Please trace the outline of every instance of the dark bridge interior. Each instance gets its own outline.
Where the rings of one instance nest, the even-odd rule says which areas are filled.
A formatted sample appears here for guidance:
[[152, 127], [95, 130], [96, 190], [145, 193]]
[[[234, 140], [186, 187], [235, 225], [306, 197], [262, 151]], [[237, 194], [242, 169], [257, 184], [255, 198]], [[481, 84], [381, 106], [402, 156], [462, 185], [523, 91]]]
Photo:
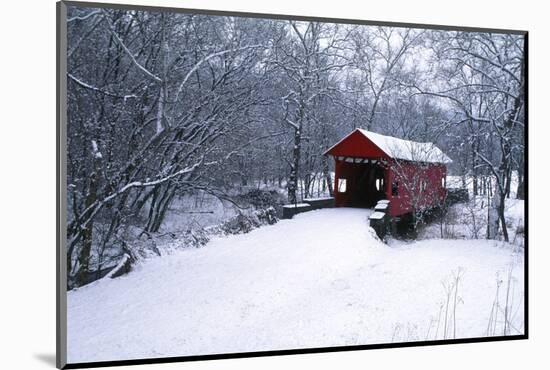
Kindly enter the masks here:
[[375, 206], [378, 201], [386, 198], [385, 190], [386, 188], [386, 170], [378, 164], [372, 163], [357, 163], [341, 162], [337, 187], [338, 197], [340, 201], [340, 206], [367, 208], [371, 208]]

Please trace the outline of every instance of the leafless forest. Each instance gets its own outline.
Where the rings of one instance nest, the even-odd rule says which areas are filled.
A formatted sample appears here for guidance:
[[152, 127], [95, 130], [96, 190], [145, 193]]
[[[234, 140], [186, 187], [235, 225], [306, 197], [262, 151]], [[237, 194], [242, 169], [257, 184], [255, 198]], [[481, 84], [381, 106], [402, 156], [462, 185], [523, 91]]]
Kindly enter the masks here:
[[524, 141], [525, 87], [524, 40], [523, 35], [416, 29], [188, 14], [69, 7], [68, 17], [67, 80], [68, 101], [67, 256], [70, 287], [84, 284], [90, 274], [102, 267], [96, 249], [119, 258], [121, 253], [136, 254], [127, 230], [133, 230], [135, 238], [147, 239], [160, 231], [170, 206], [181, 197], [202, 193], [237, 204], [236, 197], [253, 188], [282, 189], [285, 204], [332, 192], [332, 163], [322, 153], [353, 129], [360, 128], [420, 142], [434, 142], [453, 159], [450, 174], [472, 180], [474, 195], [488, 194], [492, 204], [487, 227], [480, 237], [509, 239], [504, 210], [508, 196], [524, 196]]

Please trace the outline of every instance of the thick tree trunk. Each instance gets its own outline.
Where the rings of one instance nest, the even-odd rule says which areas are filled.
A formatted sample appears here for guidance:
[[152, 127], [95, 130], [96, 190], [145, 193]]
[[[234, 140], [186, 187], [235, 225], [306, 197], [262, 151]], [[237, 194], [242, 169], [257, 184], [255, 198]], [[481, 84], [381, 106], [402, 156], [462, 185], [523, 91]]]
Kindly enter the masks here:
[[156, 132], [157, 134], [161, 133], [164, 129], [163, 121], [164, 113], [165, 90], [165, 89], [163, 84], [161, 84], [160, 87], [159, 92], [159, 96], [157, 108], [156, 123]]
[[[90, 266], [89, 266], [93, 240], [93, 231], [94, 223], [92, 218], [85, 226], [81, 234], [82, 247], [79, 251], [77, 260], [78, 262], [78, 269], [76, 277], [77, 283], [78, 285], [82, 285], [87, 282]], [[101, 156], [98, 152], [94, 141], [93, 160], [93, 170], [89, 178], [88, 192], [84, 204], [84, 209], [88, 208], [97, 200], [98, 182]]]
[[520, 161], [520, 163], [518, 167], [518, 182], [516, 196], [517, 199], [525, 199], [524, 178], [524, 174], [523, 161]]
[[506, 193], [503, 193], [499, 195], [499, 202], [497, 210], [502, 230], [504, 241], [509, 242], [509, 238], [508, 233], [507, 226], [505, 222], [505, 205]]
[[303, 195], [303, 199], [308, 198], [310, 195], [310, 191], [309, 191], [311, 184], [312, 181], [311, 176], [308, 172], [304, 175], [303, 184], [303, 192], [302, 190]]
[[516, 198], [521, 200], [525, 199], [525, 190], [524, 179], [523, 175], [519, 176], [518, 177], [518, 184], [517, 189]]
[[294, 131], [294, 136], [293, 160], [291, 164], [291, 168], [288, 185], [287, 184], [288, 192], [288, 199], [289, 203], [293, 204], [297, 204], [297, 196], [298, 174], [300, 159], [301, 135], [300, 129]]
[[[322, 162], [323, 174], [324, 179], [326, 187], [328, 190], [329, 196], [333, 196], [333, 187], [332, 180], [330, 175], [328, 159], [326, 156], [323, 156]], [[325, 186], [323, 186], [323, 191], [325, 188]]]
[[477, 156], [476, 154], [479, 149], [479, 148], [476, 141], [475, 140], [472, 144], [473, 149], [472, 152], [472, 166], [473, 188], [473, 195], [475, 196], [479, 195], [478, 178], [478, 161]]
[[487, 196], [488, 203], [487, 212], [487, 239], [495, 239], [497, 235], [499, 221], [498, 206], [495, 204], [497, 201], [496, 197], [493, 199], [488, 191]]
[[506, 198], [510, 199], [511, 188], [512, 176], [512, 172], [510, 168], [507, 169], [506, 179], [506, 183], [505, 192]]

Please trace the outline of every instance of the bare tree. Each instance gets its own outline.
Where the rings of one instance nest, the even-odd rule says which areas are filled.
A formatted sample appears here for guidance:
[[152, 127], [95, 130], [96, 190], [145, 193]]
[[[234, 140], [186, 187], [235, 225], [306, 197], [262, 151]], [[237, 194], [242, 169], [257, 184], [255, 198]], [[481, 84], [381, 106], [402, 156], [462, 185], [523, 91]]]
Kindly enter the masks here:
[[391, 90], [399, 86], [399, 79], [398, 75], [404, 71], [406, 67], [407, 56], [418, 45], [422, 42], [424, 32], [412, 29], [398, 29], [391, 27], [377, 27], [373, 29], [357, 28], [353, 34], [354, 58], [354, 66], [360, 76], [359, 85], [364, 95], [364, 103], [367, 107], [364, 115], [360, 117], [362, 126], [370, 131], [375, 121], [379, 106], [384, 94], [389, 94]]
[[[495, 180], [496, 193], [492, 201], [494, 211], [489, 211], [489, 219], [493, 218], [493, 213], [498, 219], [489, 221], [488, 237], [495, 238], [498, 225], [502, 231], [504, 240], [509, 240], [505, 216], [505, 200], [510, 192], [515, 152], [520, 157], [524, 150], [522, 139], [524, 100], [523, 38], [516, 35], [455, 32], [436, 32], [431, 34], [434, 40], [434, 48], [439, 65], [438, 72], [441, 88], [434, 88], [433, 83], [427, 88], [415, 86], [421, 93], [444, 99], [456, 109], [460, 117], [457, 123], [465, 123], [469, 125], [471, 134], [469, 140], [472, 149], [473, 167], [486, 169]], [[488, 145], [484, 138], [488, 135], [495, 139], [494, 145]], [[483, 139], [486, 145], [481, 145]], [[495, 150], [499, 155], [494, 155]]]
[[[337, 51], [345, 47], [348, 32], [341, 32], [340, 28], [336, 25], [313, 22], [300, 22], [288, 21], [287, 37], [279, 41], [275, 47], [274, 56], [271, 62], [280, 68], [286, 80], [287, 93], [281, 98], [283, 113], [282, 123], [293, 131], [292, 158], [289, 162], [290, 172], [287, 186], [289, 203], [296, 203], [304, 136], [305, 132], [310, 130], [310, 127], [318, 122], [315, 112], [315, 108], [321, 97], [330, 95], [333, 88], [330, 84], [330, 75], [342, 69], [349, 64]], [[325, 170], [329, 167], [325, 164]], [[308, 183], [305, 188], [309, 188]]]

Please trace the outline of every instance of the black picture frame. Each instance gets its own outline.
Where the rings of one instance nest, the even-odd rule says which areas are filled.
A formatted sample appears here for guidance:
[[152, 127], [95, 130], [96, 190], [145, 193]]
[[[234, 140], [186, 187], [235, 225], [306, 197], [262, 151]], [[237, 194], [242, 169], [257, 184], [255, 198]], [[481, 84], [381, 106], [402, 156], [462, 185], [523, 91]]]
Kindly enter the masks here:
[[528, 70], [529, 46], [529, 32], [524, 30], [471, 27], [364, 20], [279, 14], [272, 14], [195, 9], [92, 2], [61, 1], [56, 4], [57, 30], [56, 101], [57, 142], [56, 147], [56, 194], [57, 198], [56, 221], [57, 248], [56, 253], [56, 360], [57, 368], [69, 369], [182, 362], [255, 357], [274, 356], [377, 349], [444, 345], [453, 344], [524, 340], [529, 338], [529, 235], [529, 162], [527, 149], [524, 156], [525, 186], [525, 209], [524, 290], [524, 335], [515, 335], [418, 341], [402, 343], [388, 343], [316, 348], [296, 349], [189, 356], [184, 356], [77, 363], [67, 363], [67, 285], [66, 240], [66, 202], [67, 186], [66, 182], [67, 132], [67, 65], [66, 61], [67, 37], [66, 15], [68, 6], [87, 8], [100, 8], [157, 12], [188, 13], [217, 16], [237, 16], [241, 17], [304, 21], [380, 26], [492, 33], [504, 33], [524, 36], [525, 88], [525, 145], [528, 149], [529, 126], [528, 111], [529, 103], [528, 92], [529, 74]]

